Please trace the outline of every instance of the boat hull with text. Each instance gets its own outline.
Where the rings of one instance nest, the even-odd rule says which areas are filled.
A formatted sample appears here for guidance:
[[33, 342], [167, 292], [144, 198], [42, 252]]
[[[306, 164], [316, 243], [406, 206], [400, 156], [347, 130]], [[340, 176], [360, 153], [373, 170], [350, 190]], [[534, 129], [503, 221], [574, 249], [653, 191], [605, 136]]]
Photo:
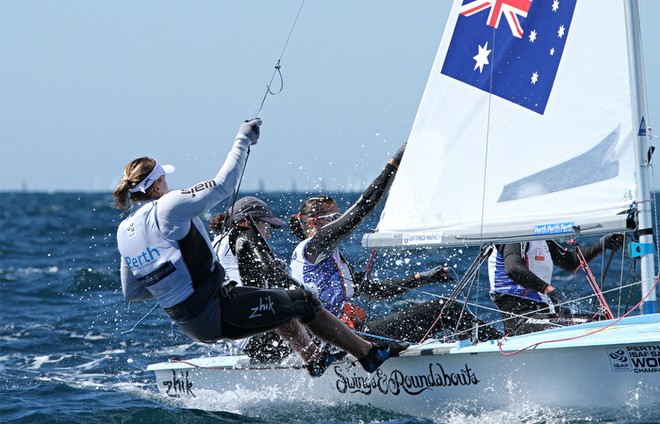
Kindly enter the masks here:
[[280, 400], [285, 397], [300, 401], [366, 405], [416, 416], [434, 416], [449, 402], [484, 408], [504, 407], [518, 400], [541, 406], [594, 408], [616, 410], [632, 403], [644, 407], [660, 407], [660, 314], [655, 314], [580, 325], [509, 338], [500, 345], [497, 340], [472, 345], [467, 341], [448, 343], [433, 341], [411, 347], [399, 357], [388, 360], [374, 374], [367, 374], [355, 361], [347, 360], [332, 365], [321, 378], [312, 379], [298, 363], [264, 364], [252, 361], [246, 356], [223, 356], [174, 361], [150, 365], [147, 370], [155, 372], [159, 391], [165, 395], [190, 400], [200, 397], [234, 398], [242, 393], [268, 397], [275, 392]]

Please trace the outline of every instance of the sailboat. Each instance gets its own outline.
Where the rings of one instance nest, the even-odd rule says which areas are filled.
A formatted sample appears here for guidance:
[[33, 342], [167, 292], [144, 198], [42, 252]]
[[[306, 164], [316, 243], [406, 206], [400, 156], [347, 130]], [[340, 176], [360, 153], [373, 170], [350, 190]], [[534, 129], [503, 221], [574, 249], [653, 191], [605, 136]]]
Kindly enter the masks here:
[[416, 416], [432, 417], [449, 402], [462, 402], [479, 407], [502, 407], [517, 398], [536, 405], [554, 407], [589, 407], [615, 410], [631, 403], [660, 409], [660, 315], [656, 310], [657, 283], [649, 173], [652, 150], [646, 125], [645, 92], [640, 53], [639, 11], [635, 0], [530, 0], [508, 1], [455, 0], [409, 138], [407, 149], [375, 232], [364, 235], [362, 243], [367, 248], [395, 247], [404, 249], [479, 246], [482, 253], [492, 243], [573, 237], [635, 231], [637, 239], [629, 245], [629, 253], [640, 263], [641, 281], [635, 281], [639, 302], [637, 307], [613, 318], [484, 342], [432, 340], [411, 346], [398, 357], [386, 361], [374, 374], [366, 374], [350, 356], [332, 365], [321, 378], [310, 379], [297, 357], [278, 363], [260, 363], [240, 354], [170, 361], [150, 365], [162, 394], [188, 400], [203, 396], [233, 396], [237, 393], [277, 393], [279, 398], [366, 405]]

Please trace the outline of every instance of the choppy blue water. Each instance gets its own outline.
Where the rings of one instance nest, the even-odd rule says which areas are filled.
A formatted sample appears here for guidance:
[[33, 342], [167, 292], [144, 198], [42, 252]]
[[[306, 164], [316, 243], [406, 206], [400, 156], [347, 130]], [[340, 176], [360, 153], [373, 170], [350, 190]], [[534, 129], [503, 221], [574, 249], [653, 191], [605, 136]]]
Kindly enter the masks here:
[[[141, 322], [137, 323], [152, 307], [150, 303], [127, 304], [121, 295], [115, 234], [119, 219], [117, 211], [111, 208], [111, 194], [71, 194], [4, 193], [0, 207], [0, 399], [0, 421], [11, 423], [202, 423], [209, 422], [232, 423], [272, 422], [285, 423], [361, 423], [368, 422], [399, 423], [490, 423], [513, 422], [544, 423], [567, 422], [660, 422], [660, 411], [639, 410], [633, 405], [615, 414], [584, 410], [549, 410], [520, 403], [511, 408], [493, 411], [464, 410], [458, 405], [446, 405], [441, 416], [422, 419], [397, 415], [375, 409], [338, 405], [280, 402], [273, 394], [255, 394], [250, 400], [200, 401], [198, 409], [188, 409], [176, 401], [158, 394], [153, 375], [145, 371], [146, 365], [173, 357], [192, 357], [222, 351], [222, 345], [210, 346], [193, 343], [172, 326], [166, 314], [157, 308]], [[403, 256], [381, 251], [374, 261], [374, 271], [382, 276], [409, 272], [445, 261], [460, 274], [470, 263], [472, 251], [458, 249], [448, 253], [410, 252]], [[262, 195], [273, 207], [275, 214], [285, 219], [295, 212], [306, 194], [283, 193]], [[274, 232], [272, 247], [282, 258], [288, 258], [296, 243], [286, 228]], [[344, 253], [360, 269], [371, 253], [360, 248], [359, 233], [345, 244]], [[427, 292], [420, 290], [405, 296], [400, 302], [426, 299]], [[336, 195], [340, 203], [346, 206], [356, 199], [357, 194]], [[375, 227], [377, 212], [363, 226], [364, 231]], [[593, 270], [598, 277], [601, 264], [594, 260]], [[613, 267], [609, 272], [616, 274], [621, 270]], [[451, 286], [434, 290], [449, 291]]]

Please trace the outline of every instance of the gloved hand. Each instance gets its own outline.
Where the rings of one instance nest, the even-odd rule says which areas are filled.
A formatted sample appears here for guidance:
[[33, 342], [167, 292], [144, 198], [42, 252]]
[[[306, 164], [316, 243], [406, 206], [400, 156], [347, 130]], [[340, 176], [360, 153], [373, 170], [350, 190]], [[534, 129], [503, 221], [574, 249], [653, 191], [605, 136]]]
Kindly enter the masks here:
[[402, 159], [403, 154], [404, 154], [407, 143], [404, 143], [392, 157], [390, 161], [390, 162], [394, 162], [396, 167], [398, 168], [398, 166], [400, 163]]
[[449, 274], [449, 270], [447, 267], [440, 265], [426, 271], [418, 273], [421, 284], [440, 282], [452, 281], [453, 279]]
[[250, 140], [250, 144], [253, 145], [257, 144], [259, 138], [260, 130], [260, 126], [262, 122], [260, 118], [256, 118], [251, 120], [246, 120], [239, 128], [238, 134], [244, 136]]
[[623, 246], [624, 234], [611, 234], [606, 236], [601, 239], [603, 243], [604, 248], [609, 249], [613, 251], [616, 251]]
[[275, 258], [274, 257], [272, 265], [276, 267], [283, 271], [289, 276], [291, 276], [292, 272], [290, 267], [288, 263], [282, 259], [280, 258]]
[[559, 318], [570, 319], [572, 315], [571, 309], [567, 306], [567, 302], [568, 302], [561, 292], [556, 288], [546, 294], [553, 303], [555, 307], [556, 312]]

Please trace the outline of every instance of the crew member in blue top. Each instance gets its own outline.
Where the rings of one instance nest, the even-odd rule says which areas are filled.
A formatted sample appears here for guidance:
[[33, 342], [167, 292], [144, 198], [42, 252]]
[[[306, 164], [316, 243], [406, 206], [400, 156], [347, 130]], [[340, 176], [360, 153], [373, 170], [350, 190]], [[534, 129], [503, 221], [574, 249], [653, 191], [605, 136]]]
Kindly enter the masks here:
[[293, 234], [302, 240], [293, 252], [290, 264], [294, 278], [317, 290], [323, 306], [351, 327], [374, 336], [414, 342], [420, 341], [427, 333], [434, 334], [444, 328], [459, 338], [471, 338], [473, 327], [478, 329], [478, 340], [494, 339], [500, 337], [500, 332], [477, 319], [465, 308], [444, 298], [412, 305], [404, 310], [374, 319], [368, 319], [366, 311], [354, 303], [354, 298], [363, 293], [379, 298], [391, 298], [423, 284], [451, 281], [447, 267], [440, 266], [396, 280], [369, 280], [364, 273], [356, 272], [340, 253], [339, 246], [363, 221], [385, 195], [395, 175], [405, 149], [404, 144], [386, 165], [381, 173], [370, 185], [357, 201], [342, 215], [335, 201], [330, 196], [317, 196], [307, 199], [302, 205], [299, 212], [291, 217], [290, 224]]
[[234, 189], [244, 166], [249, 147], [257, 143], [261, 121], [255, 118], [242, 124], [231, 150], [215, 178], [182, 190], [169, 191], [165, 176], [175, 169], [147, 157], [137, 158], [125, 166], [122, 180], [114, 192], [116, 207], [122, 210], [122, 217], [129, 208], [131, 214], [120, 223], [117, 233], [118, 246], [121, 256], [121, 280], [124, 295], [128, 301], [155, 299], [186, 334], [195, 340], [208, 343], [223, 339], [239, 339], [274, 329], [309, 363], [318, 352], [301, 323], [320, 338], [347, 351], [357, 358], [368, 372], [372, 372], [392, 354], [387, 346], [377, 346], [357, 336], [334, 316], [323, 309], [315, 295], [305, 290], [260, 289], [251, 287], [221, 288], [225, 273], [219, 264], [208, 234], [199, 216], [227, 197]]
[[[575, 272], [581, 264], [576, 252], [571, 252], [553, 240], [536, 240], [527, 242], [496, 245], [489, 259], [489, 277], [491, 288], [491, 297], [502, 313], [505, 331], [509, 335], [517, 335], [542, 330], [560, 325], [571, 325], [585, 320], [582, 318], [574, 317], [565, 297], [558, 288], [552, 285], [552, 276], [555, 265], [567, 271]], [[601, 238], [600, 240], [583, 251], [587, 263], [607, 249], [615, 251], [621, 247], [623, 240], [623, 234], [613, 234]]]

